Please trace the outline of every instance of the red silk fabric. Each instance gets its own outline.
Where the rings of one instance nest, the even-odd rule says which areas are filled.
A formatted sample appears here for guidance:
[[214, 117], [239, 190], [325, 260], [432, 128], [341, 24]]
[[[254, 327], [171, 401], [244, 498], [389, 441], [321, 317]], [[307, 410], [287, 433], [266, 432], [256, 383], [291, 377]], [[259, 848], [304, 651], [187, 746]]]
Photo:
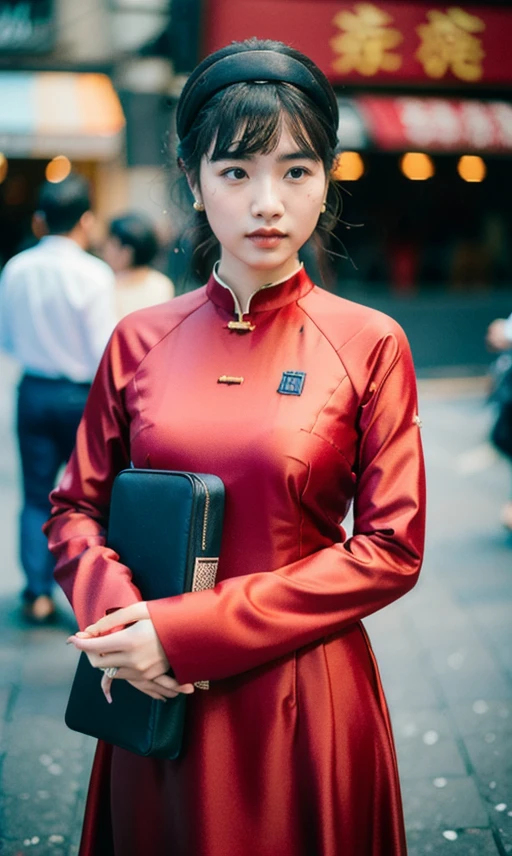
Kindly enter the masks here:
[[[46, 529], [57, 560], [56, 576], [71, 602], [82, 628], [108, 610], [141, 599], [127, 569], [105, 545], [105, 525], [112, 479], [125, 466], [180, 469], [219, 474], [226, 486], [226, 516], [216, 589], [149, 603], [151, 616], [176, 676], [181, 682], [210, 679], [211, 689], [190, 698], [184, 754], [177, 762], [145, 759], [100, 743], [94, 766], [80, 854], [114, 856], [403, 856], [406, 851], [394, 746], [377, 668], [360, 619], [406, 593], [415, 584], [421, 563], [424, 535], [424, 476], [416, 408], [415, 378], [408, 345], [402, 330], [389, 317], [319, 290], [302, 270], [288, 281], [255, 293], [247, 317], [256, 328], [243, 334], [226, 328], [234, 310], [232, 294], [212, 278], [205, 288], [127, 317], [116, 328], [93, 385], [73, 454], [53, 501], [53, 516]], [[306, 372], [302, 395], [281, 395], [277, 390], [285, 371]], [[348, 540], [341, 524], [353, 500], [355, 533]], [[218, 384], [220, 375], [243, 377], [241, 385]]]

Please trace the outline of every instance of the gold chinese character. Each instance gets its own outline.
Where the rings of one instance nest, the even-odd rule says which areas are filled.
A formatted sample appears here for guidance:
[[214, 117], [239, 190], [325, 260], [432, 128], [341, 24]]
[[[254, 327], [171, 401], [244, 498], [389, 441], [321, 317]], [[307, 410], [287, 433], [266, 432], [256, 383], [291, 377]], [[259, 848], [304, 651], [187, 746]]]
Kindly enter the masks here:
[[356, 71], [365, 76], [372, 76], [381, 71], [393, 72], [400, 68], [402, 61], [401, 56], [391, 50], [403, 41], [403, 36], [398, 30], [388, 26], [393, 21], [392, 17], [371, 3], [354, 3], [353, 12], [347, 11], [338, 12], [332, 22], [344, 32], [335, 36], [330, 42], [333, 50], [341, 55], [332, 64], [333, 69], [342, 73]]
[[417, 32], [421, 39], [422, 43], [415, 56], [419, 60], [428, 76], [437, 79], [443, 77], [449, 69], [461, 80], [474, 82], [481, 79], [483, 75], [482, 61], [485, 55], [480, 38], [473, 34], [482, 32], [485, 28], [484, 21], [458, 7], [450, 7], [444, 13], [434, 9], [427, 13], [428, 23], [417, 26]]

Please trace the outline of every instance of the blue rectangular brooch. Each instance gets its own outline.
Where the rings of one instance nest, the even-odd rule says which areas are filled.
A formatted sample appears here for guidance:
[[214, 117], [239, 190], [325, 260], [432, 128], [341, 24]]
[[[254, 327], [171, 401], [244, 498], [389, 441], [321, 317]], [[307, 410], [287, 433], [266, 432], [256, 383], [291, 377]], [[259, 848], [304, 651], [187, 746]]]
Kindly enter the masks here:
[[277, 391], [281, 394], [288, 395], [301, 395], [304, 385], [306, 373], [301, 371], [285, 371], [282, 375], [281, 381]]

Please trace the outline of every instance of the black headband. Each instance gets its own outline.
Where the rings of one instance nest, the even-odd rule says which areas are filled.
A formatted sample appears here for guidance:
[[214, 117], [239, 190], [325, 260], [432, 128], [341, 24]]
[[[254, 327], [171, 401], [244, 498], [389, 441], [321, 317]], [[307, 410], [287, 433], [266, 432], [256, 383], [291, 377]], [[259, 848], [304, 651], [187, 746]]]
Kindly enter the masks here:
[[200, 65], [192, 74], [185, 86], [179, 101], [177, 111], [177, 130], [179, 138], [183, 139], [189, 131], [199, 111], [214, 94], [231, 85], [242, 82], [285, 82], [293, 85], [308, 95], [311, 99], [322, 111], [328, 122], [330, 143], [335, 146], [337, 139], [337, 131], [339, 118], [337, 100], [329, 83], [320, 71], [318, 79], [299, 59], [273, 50], [251, 50], [225, 56], [212, 63], [203, 70]]

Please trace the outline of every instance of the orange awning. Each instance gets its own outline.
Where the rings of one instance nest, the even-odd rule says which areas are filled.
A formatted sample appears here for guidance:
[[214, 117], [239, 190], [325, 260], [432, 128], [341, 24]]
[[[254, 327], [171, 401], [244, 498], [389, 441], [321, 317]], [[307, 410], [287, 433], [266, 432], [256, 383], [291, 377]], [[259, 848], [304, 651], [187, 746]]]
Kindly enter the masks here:
[[96, 73], [38, 72], [0, 72], [0, 150], [10, 157], [52, 157], [57, 154], [64, 154], [72, 158], [93, 159], [108, 159], [118, 154], [122, 145], [125, 120], [119, 99], [109, 78], [105, 75]]

